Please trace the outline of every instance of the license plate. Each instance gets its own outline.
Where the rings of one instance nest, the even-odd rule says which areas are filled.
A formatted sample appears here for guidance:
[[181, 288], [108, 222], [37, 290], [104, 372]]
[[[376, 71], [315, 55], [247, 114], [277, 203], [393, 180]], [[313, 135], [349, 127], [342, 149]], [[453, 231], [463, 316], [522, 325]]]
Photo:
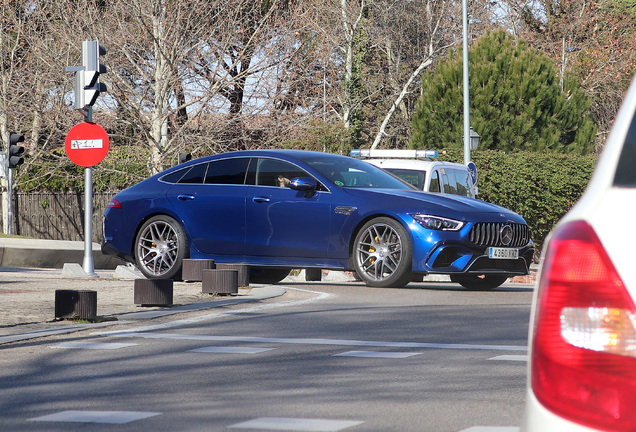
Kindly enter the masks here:
[[518, 253], [519, 253], [518, 249], [510, 248], [505, 248], [489, 247], [488, 252], [489, 258], [494, 259], [518, 259]]

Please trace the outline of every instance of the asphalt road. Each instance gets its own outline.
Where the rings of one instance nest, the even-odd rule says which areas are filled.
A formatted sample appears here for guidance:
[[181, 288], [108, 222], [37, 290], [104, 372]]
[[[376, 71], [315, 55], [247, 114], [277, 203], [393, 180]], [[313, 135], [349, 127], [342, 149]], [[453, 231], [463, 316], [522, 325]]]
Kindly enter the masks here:
[[0, 430], [21, 431], [232, 431], [292, 430], [297, 431], [398, 431], [513, 432], [521, 422], [526, 372], [526, 347], [532, 285], [509, 284], [490, 292], [471, 292], [449, 283], [419, 283], [404, 289], [372, 289], [357, 283], [320, 283], [290, 283], [284, 296], [256, 302], [131, 323], [0, 346]]

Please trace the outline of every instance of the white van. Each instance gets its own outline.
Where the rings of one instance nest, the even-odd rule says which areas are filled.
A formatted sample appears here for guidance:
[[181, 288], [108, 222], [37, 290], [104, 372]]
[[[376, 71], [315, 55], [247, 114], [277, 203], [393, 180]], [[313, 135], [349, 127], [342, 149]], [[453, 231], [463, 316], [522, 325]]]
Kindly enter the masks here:
[[477, 187], [473, 184], [472, 177], [466, 166], [460, 164], [433, 160], [438, 157], [438, 152], [434, 150], [385, 150], [353, 149], [350, 156], [362, 159], [385, 170], [424, 191], [438, 193], [460, 195], [475, 198], [477, 194]]

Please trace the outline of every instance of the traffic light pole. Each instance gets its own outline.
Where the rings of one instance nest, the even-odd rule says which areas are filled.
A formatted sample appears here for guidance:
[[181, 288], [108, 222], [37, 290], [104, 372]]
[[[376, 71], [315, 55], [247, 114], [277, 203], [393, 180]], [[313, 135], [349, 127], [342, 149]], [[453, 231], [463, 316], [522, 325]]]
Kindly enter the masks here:
[[[99, 81], [100, 74], [107, 72], [106, 67], [99, 63], [100, 55], [106, 54], [106, 50], [96, 41], [83, 41], [81, 46], [82, 66], [73, 66], [64, 68], [64, 72], [75, 72], [75, 93], [74, 108], [84, 114], [86, 122], [92, 124], [92, 107], [100, 93], [107, 91], [106, 86]], [[86, 166], [84, 156], [79, 162], [71, 157], [69, 145], [65, 143], [66, 151], [74, 162], [85, 167], [84, 226], [84, 253], [83, 270], [89, 277], [98, 277], [94, 270], [94, 264], [92, 250], [92, 219], [93, 207], [92, 164]], [[106, 135], [105, 139], [106, 143], [103, 148], [103, 139], [98, 140], [100, 144], [99, 149], [104, 148], [107, 152], [108, 146], [108, 139]], [[103, 159], [104, 153], [99, 160]], [[93, 151], [88, 155], [93, 155]]]
[[[94, 277], [98, 277], [94, 269], [94, 262], [92, 252], [92, 222], [93, 204], [92, 167], [85, 167], [85, 197], [84, 201], [85, 205], [84, 212], [84, 252], [83, 269], [87, 276]], [[86, 122], [92, 122], [92, 106], [89, 106], [86, 113]]]
[[7, 221], [6, 234], [10, 235], [12, 234], [13, 214], [13, 189], [12, 185], [13, 181], [13, 169], [6, 169], [7, 173], [7, 188], [8, 192], [7, 213]]

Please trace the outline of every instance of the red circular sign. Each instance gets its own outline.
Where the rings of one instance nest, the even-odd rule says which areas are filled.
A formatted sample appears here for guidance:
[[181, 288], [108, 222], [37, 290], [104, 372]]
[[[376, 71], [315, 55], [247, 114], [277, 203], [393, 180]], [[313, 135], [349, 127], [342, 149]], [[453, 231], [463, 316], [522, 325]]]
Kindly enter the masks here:
[[109, 139], [107, 133], [100, 125], [89, 122], [84, 122], [76, 125], [68, 132], [65, 142], [65, 150], [70, 159], [76, 164], [85, 167], [91, 167], [102, 161], [108, 152], [109, 144]]

